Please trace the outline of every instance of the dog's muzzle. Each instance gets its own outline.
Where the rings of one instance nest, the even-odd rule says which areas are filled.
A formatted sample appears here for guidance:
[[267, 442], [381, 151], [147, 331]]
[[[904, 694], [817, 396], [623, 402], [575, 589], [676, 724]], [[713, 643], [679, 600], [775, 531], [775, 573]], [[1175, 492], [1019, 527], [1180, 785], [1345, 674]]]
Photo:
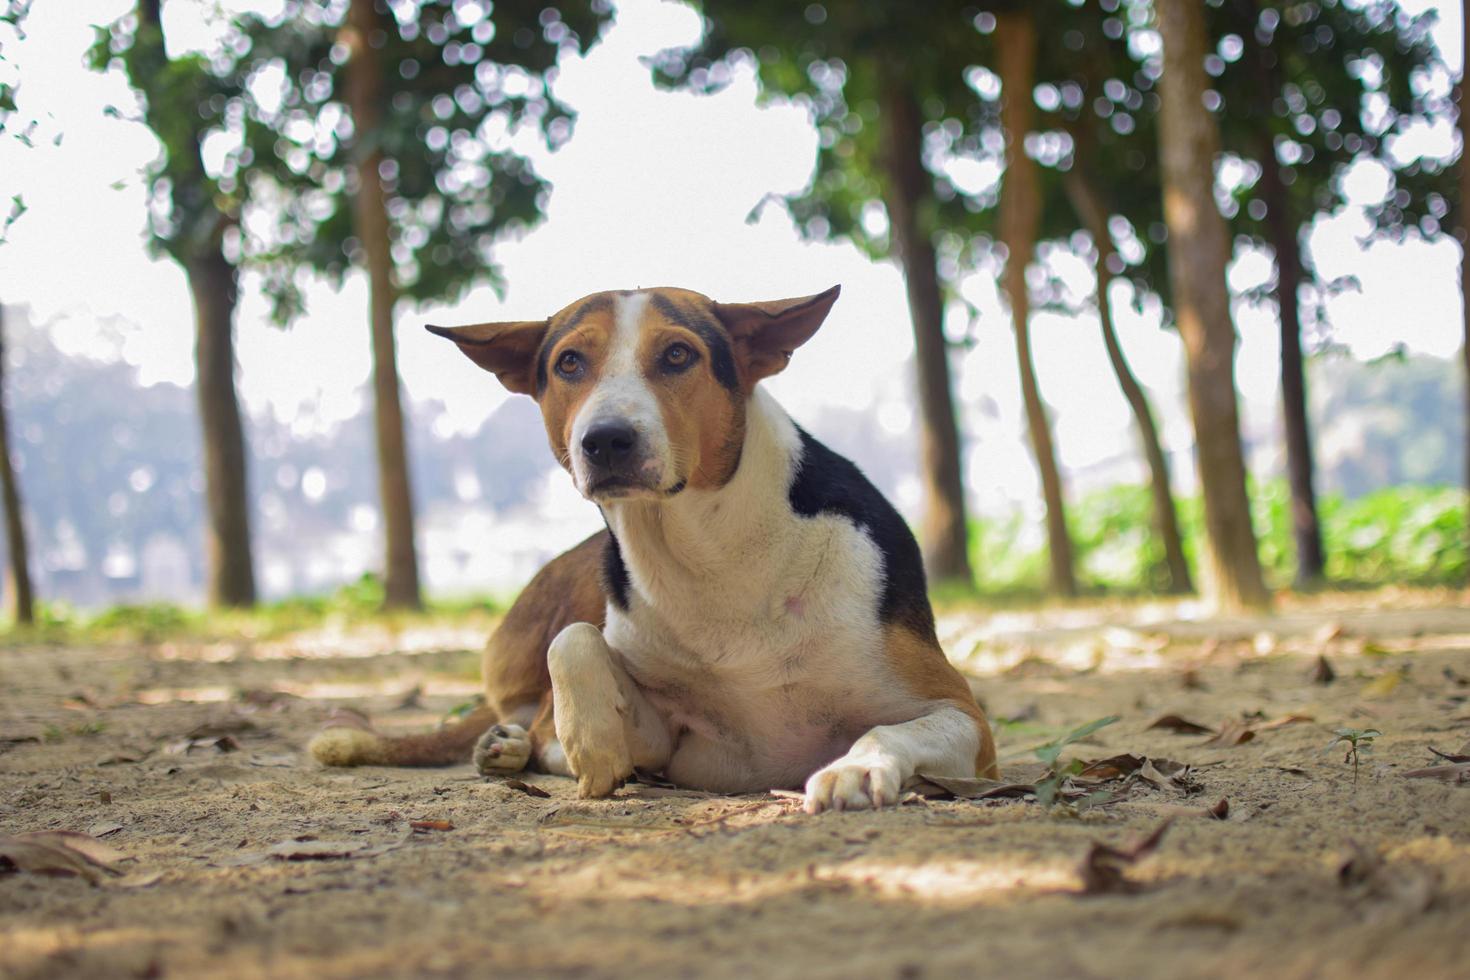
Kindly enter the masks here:
[[593, 498], [612, 498], [643, 491], [660, 492], [663, 473], [658, 461], [650, 457], [635, 428], [629, 423], [619, 418], [594, 422], [583, 435], [580, 446], [586, 473], [586, 496]]

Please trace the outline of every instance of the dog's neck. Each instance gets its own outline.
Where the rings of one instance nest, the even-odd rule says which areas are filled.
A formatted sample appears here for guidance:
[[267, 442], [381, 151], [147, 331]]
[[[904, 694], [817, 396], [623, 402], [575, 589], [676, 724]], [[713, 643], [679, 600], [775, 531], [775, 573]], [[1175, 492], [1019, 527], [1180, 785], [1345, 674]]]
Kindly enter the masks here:
[[769, 393], [758, 387], [748, 401], [742, 453], [736, 472], [724, 486], [711, 490], [688, 489], [665, 500], [611, 501], [602, 508], [635, 584], [645, 599], [657, 604], [665, 576], [715, 577], [737, 566], [757, 574], [775, 558], [784, 541], [783, 526], [791, 517], [788, 490], [801, 443], [795, 424]]

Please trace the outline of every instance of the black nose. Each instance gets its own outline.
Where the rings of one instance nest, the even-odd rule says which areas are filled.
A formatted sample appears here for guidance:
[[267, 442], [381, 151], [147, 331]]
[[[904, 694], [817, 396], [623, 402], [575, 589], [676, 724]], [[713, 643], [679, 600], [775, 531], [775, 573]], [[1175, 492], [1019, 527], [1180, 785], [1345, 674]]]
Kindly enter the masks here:
[[583, 451], [589, 462], [600, 467], [614, 467], [626, 462], [632, 455], [637, 442], [636, 432], [627, 422], [616, 421], [594, 422], [584, 435], [581, 443]]

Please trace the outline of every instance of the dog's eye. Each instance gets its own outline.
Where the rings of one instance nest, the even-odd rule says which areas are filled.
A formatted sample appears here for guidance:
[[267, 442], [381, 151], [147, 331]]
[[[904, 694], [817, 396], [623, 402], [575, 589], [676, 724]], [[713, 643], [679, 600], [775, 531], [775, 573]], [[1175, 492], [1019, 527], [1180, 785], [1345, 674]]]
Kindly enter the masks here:
[[688, 345], [681, 343], [675, 343], [668, 347], [662, 355], [662, 363], [665, 368], [676, 371], [682, 370], [692, 364], [695, 358], [695, 352]]
[[556, 368], [557, 374], [566, 379], [574, 379], [581, 374], [583, 367], [583, 358], [578, 352], [569, 350], [561, 354], [557, 361]]

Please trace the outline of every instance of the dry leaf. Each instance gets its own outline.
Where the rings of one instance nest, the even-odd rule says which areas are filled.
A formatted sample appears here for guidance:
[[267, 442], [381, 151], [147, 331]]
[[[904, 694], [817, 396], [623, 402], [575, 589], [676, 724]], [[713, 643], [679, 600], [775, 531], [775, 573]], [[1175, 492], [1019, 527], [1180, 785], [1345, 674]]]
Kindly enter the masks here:
[[1202, 743], [1204, 745], [1218, 745], [1226, 747], [1238, 746], [1254, 739], [1256, 734], [1255, 728], [1244, 722], [1231, 720], [1225, 723], [1214, 737]]
[[104, 767], [121, 764], [138, 763], [150, 754], [146, 751], [124, 750], [100, 758], [94, 765]]
[[1428, 767], [1409, 771], [1403, 774], [1404, 778], [1417, 779], [1435, 779], [1456, 785], [1470, 784], [1470, 763], [1458, 763], [1448, 765]]
[[105, 822], [96, 824], [89, 828], [87, 833], [96, 838], [100, 838], [120, 831], [124, 829], [124, 825], [119, 823], [111, 822]]
[[1127, 776], [1139, 771], [1147, 761], [1145, 758], [1129, 754], [1123, 754], [1085, 764], [1077, 774], [1079, 778], [1095, 780], [1100, 782]]
[[1259, 732], [1274, 730], [1296, 724], [1314, 722], [1314, 717], [1298, 714], [1291, 714], [1257, 724], [1252, 726], [1254, 731]]
[[1150, 835], [1128, 848], [1120, 849], [1097, 842], [1092, 844], [1084, 858], [1079, 872], [1082, 883], [1081, 894], [1090, 895], [1135, 893], [1144, 889], [1144, 884], [1126, 878], [1125, 870], [1157, 849], [1172, 822], [1172, 817], [1161, 823]]
[[1017, 798], [1036, 794], [1035, 784], [1025, 783], [1009, 783], [999, 780], [937, 776], [920, 773], [904, 787], [928, 798], [949, 798], [975, 800], [1007, 798]]
[[286, 841], [273, 846], [265, 854], [272, 858], [288, 861], [325, 860], [350, 857], [365, 848], [365, 844], [349, 841]]
[[166, 745], [164, 751], [170, 754], [190, 755], [199, 752], [210, 752], [228, 753], [238, 751], [241, 746], [235, 736], [226, 734], [217, 736], [189, 737]]
[[1443, 752], [1431, 746], [1427, 747], [1429, 751], [1436, 756], [1451, 763], [1470, 763], [1470, 742], [1463, 746], [1458, 753], [1451, 754]]
[[1224, 820], [1228, 819], [1229, 813], [1229, 803], [1228, 798], [1222, 798], [1219, 802], [1206, 810], [1206, 814], [1211, 817], [1218, 820]]
[[1314, 683], [1326, 685], [1332, 683], [1336, 678], [1336, 673], [1325, 655], [1319, 655], [1310, 674], [1311, 679]]
[[1214, 729], [1186, 719], [1174, 714], [1162, 716], [1148, 726], [1147, 730], [1162, 729], [1182, 734], [1214, 734]]
[[78, 875], [95, 884], [101, 879], [101, 872], [117, 873], [114, 865], [126, 858], [122, 853], [88, 835], [73, 831], [38, 831], [0, 837], [0, 871], [13, 869], [20, 871], [45, 874]]
[[413, 820], [409, 821], [409, 825], [413, 830], [422, 832], [437, 831], [450, 831], [454, 829], [453, 823], [449, 820], [437, 819], [430, 820]]
[[164, 877], [164, 872], [159, 871], [143, 872], [126, 875], [114, 882], [116, 887], [128, 889], [138, 889], [148, 887], [156, 883]]
[[[550, 798], [552, 794], [540, 787], [529, 784], [519, 779], [510, 778], [501, 780], [500, 784], [510, 789], [518, 791], [535, 798]], [[659, 785], [650, 788], [665, 788]], [[642, 785], [642, 778], [637, 781]]]

